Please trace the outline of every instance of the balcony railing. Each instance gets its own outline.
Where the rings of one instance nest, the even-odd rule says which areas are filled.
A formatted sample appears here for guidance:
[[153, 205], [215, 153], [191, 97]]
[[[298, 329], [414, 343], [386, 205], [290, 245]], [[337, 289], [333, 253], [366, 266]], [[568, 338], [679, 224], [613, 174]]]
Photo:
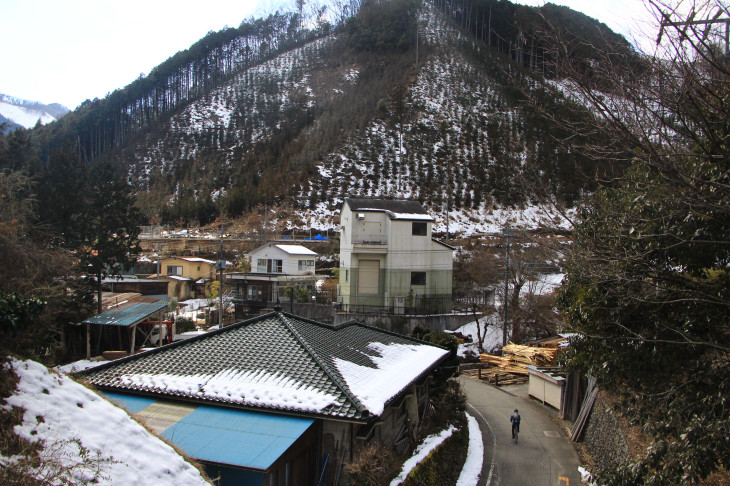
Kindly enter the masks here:
[[388, 245], [388, 240], [386, 235], [371, 235], [359, 236], [353, 236], [352, 241], [353, 245]]

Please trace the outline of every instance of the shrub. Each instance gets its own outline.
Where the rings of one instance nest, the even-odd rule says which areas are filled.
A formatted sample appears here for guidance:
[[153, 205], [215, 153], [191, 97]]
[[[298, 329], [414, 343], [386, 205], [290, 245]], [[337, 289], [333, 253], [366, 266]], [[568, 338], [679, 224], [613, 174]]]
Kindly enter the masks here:
[[176, 332], [179, 333], [194, 331], [196, 327], [192, 319], [184, 317], [176, 318], [175, 324]]
[[370, 486], [379, 486], [383, 484], [388, 484], [391, 479], [399, 472], [399, 463], [394, 452], [378, 443], [370, 443], [360, 449], [357, 461], [346, 466], [346, 471], [349, 476], [351, 484]]

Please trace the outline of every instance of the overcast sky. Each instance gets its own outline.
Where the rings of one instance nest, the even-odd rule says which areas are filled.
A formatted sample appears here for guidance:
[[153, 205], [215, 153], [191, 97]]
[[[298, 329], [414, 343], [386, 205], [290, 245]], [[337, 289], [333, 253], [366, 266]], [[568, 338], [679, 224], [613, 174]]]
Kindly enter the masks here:
[[[73, 109], [86, 99], [101, 98], [115, 89], [123, 87], [179, 51], [184, 50], [212, 30], [217, 31], [227, 25], [234, 27], [253, 15], [258, 16], [270, 10], [276, 0], [124, 0], [0, 0], [0, 93], [48, 104], [56, 102]], [[641, 0], [554, 0], [600, 20], [616, 31], [626, 35], [643, 27], [653, 28]], [[543, 0], [522, 0], [517, 3], [541, 5]], [[643, 24], [636, 21], [643, 18]]]

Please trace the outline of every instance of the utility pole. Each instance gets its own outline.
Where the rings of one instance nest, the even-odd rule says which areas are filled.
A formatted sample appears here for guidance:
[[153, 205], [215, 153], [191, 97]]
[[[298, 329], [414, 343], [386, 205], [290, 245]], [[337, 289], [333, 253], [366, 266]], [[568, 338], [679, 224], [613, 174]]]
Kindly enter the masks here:
[[220, 242], [219, 259], [216, 263], [216, 267], [219, 272], [219, 303], [218, 326], [220, 330], [223, 326], [223, 271], [226, 265], [223, 255], [223, 224], [221, 220], [220, 235]]
[[[725, 24], [724, 34], [721, 35], [725, 45], [725, 55], [726, 57], [730, 56], [730, 18], [718, 18], [722, 15], [723, 11], [719, 9], [714, 18], [705, 20], [694, 20], [694, 13], [685, 21], [671, 21], [668, 13], [663, 13], [664, 18], [660, 25], [660, 29], [656, 43], [659, 44], [663, 35], [664, 28], [669, 26], [676, 27], [684, 27], [686, 32], [687, 28], [695, 26], [706, 26], [705, 30], [702, 35], [703, 40], [707, 38], [710, 29], [713, 24]], [[683, 36], [687, 36], [686, 35], [683, 31]]]
[[504, 307], [503, 330], [503, 346], [507, 345], [508, 304], [509, 300], [508, 295], [509, 283], [508, 283], [510, 263], [510, 245], [512, 233], [511, 234], [509, 224], [507, 224], [502, 234], [507, 237], [506, 251], [504, 285]]

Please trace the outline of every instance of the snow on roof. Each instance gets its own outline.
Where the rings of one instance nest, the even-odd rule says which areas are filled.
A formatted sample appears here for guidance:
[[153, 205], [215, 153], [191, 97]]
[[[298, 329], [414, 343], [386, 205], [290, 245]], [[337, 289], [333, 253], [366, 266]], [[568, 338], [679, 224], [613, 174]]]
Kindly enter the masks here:
[[[22, 423], [13, 429], [20, 436], [32, 442], [44, 441], [44, 454], [59, 462], [58, 470], [69, 470], [67, 480], [74, 484], [91, 483], [104, 485], [123, 484], [166, 484], [209, 485], [198, 470], [186, 461], [169, 445], [149, 432], [126, 413], [87, 388], [67, 377], [53, 372], [37, 362], [11, 359], [10, 364], [20, 379], [15, 393], [6, 399], [7, 405], [25, 408]], [[88, 457], [92, 466], [86, 469], [75, 467], [80, 461], [80, 447], [88, 449]], [[38, 476], [51, 472], [43, 467], [31, 471]], [[13, 458], [0, 458], [0, 462], [17, 461], [17, 456]], [[45, 460], [45, 467], [53, 462]]]
[[351, 211], [389, 211], [393, 213], [428, 215], [427, 211], [418, 201], [404, 200], [370, 199], [368, 198], [346, 198], [345, 203], [350, 207]]
[[166, 374], [148, 374], [122, 375], [120, 379], [123, 385], [134, 387], [138, 390], [146, 390], [171, 394], [195, 395], [200, 398], [217, 399], [242, 405], [288, 409], [295, 408], [300, 411], [319, 412], [328, 406], [336, 403], [337, 397], [304, 385], [277, 372], [271, 373], [264, 370], [244, 371], [229, 369], [213, 374], [185, 376]]
[[404, 213], [388, 212], [392, 219], [401, 220], [410, 220], [427, 221], [431, 221], [435, 220], [428, 214], [408, 213]]
[[277, 244], [276, 247], [289, 254], [296, 255], [307, 255], [316, 256], [317, 253], [301, 245], [297, 245]]
[[213, 261], [197, 257], [174, 257], [176, 258], [190, 262], [197, 262], [206, 263], [212, 265], [216, 263]]
[[314, 414], [359, 422], [367, 421], [372, 414], [379, 415], [390, 401], [407, 390], [410, 385], [431, 371], [449, 351], [411, 338], [352, 322], [334, 326], [311, 321], [283, 312], [274, 312], [144, 353], [130, 356], [84, 372], [90, 383], [105, 391], [136, 394], [151, 394], [178, 399], [199, 400], [231, 406], [242, 406]]
[[425, 366], [435, 364], [449, 352], [429, 345], [401, 344], [394, 343], [388, 345], [377, 342], [368, 344], [369, 349], [375, 352], [381, 356], [368, 356], [374, 367], [361, 365], [342, 359], [335, 359], [335, 364], [347, 385], [360, 402], [374, 415], [381, 415], [386, 404], [407, 386], [418, 378]]
[[167, 275], [166, 277], [173, 280], [182, 281], [191, 281], [191, 279], [189, 278], [184, 277], [175, 275]]

